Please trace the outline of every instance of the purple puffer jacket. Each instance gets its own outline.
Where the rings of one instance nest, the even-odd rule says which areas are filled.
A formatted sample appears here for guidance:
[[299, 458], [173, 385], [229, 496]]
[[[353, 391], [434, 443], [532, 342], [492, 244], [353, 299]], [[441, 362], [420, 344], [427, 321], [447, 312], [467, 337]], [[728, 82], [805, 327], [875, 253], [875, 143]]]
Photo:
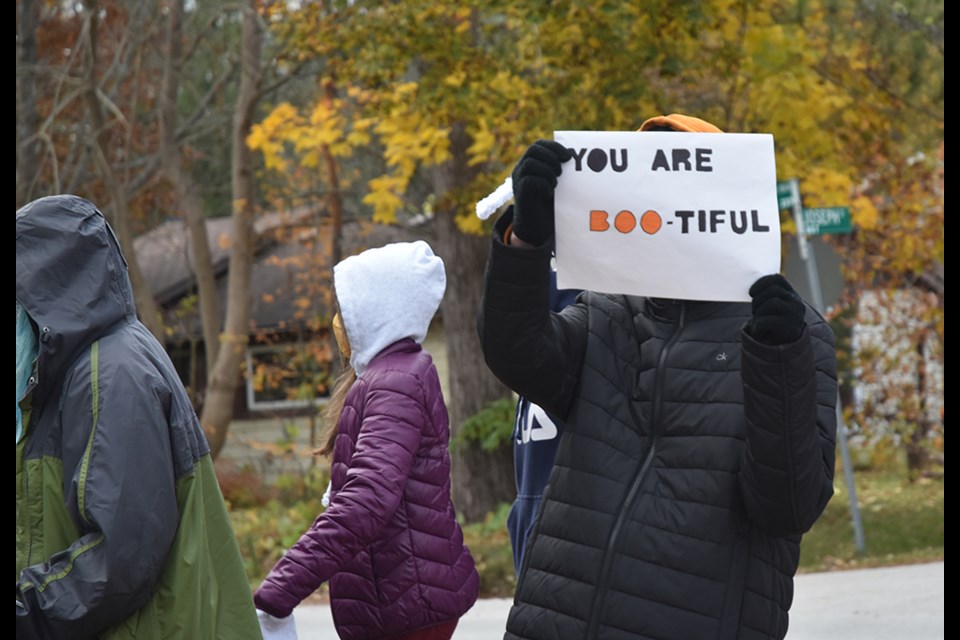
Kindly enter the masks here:
[[389, 346], [376, 356], [350, 390], [341, 415], [331, 471], [332, 490], [330, 507], [273, 568], [255, 595], [257, 607], [282, 618], [322, 583], [329, 579], [333, 618], [341, 639], [383, 638], [459, 619], [473, 604], [478, 596], [479, 578], [457, 522], [450, 496], [449, 424], [438, 377], [429, 354], [411, 339], [402, 340]]

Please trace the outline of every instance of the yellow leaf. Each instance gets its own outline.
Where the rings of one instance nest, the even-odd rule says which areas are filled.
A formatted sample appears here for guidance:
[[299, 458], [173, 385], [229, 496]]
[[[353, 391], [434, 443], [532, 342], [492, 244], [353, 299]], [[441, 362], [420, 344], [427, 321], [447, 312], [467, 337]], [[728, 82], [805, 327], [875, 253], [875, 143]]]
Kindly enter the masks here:
[[455, 218], [455, 222], [460, 231], [467, 234], [476, 235], [482, 235], [485, 231], [484, 223], [475, 215], [472, 212], [464, 215], [457, 215]]
[[871, 230], [877, 227], [879, 220], [879, 213], [871, 200], [863, 195], [854, 199], [851, 204], [851, 215], [853, 223], [862, 229]]
[[461, 87], [463, 83], [466, 78], [465, 72], [461, 71], [457, 71], [447, 76], [444, 80], [444, 84], [451, 87], [456, 88]]

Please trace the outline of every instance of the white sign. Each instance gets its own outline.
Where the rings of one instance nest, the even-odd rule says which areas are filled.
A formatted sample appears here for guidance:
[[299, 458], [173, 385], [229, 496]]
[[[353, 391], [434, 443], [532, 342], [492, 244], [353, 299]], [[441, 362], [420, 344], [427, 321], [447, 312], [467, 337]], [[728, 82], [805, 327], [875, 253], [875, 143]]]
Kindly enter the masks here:
[[554, 137], [575, 155], [564, 164], [555, 195], [556, 248], [558, 287], [613, 293], [694, 300], [750, 301], [749, 288], [759, 277], [780, 271], [781, 244], [773, 137], [768, 134], [556, 131]]

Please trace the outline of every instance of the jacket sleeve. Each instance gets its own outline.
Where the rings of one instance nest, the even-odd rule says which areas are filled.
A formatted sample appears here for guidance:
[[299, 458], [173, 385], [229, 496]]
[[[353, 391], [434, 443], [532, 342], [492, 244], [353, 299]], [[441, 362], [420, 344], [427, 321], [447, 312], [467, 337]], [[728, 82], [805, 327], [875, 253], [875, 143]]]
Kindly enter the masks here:
[[[425, 394], [420, 379], [411, 374], [390, 371], [390, 378], [380, 377], [367, 388], [361, 425], [344, 484], [337, 493], [328, 510], [319, 516], [310, 528], [276, 564], [266, 577], [253, 598], [258, 608], [277, 617], [287, 617], [297, 605], [352, 560], [361, 549], [371, 543], [396, 511], [401, 501], [416, 452], [419, 447], [425, 414]], [[348, 405], [344, 411], [354, 411]]]
[[832, 330], [819, 315], [808, 308], [807, 326], [799, 339], [792, 344], [772, 346], [759, 343], [742, 331], [743, 367], [742, 371], [747, 438], [739, 475], [740, 486], [748, 517], [770, 535], [782, 536], [802, 534], [810, 529], [832, 496], [835, 458], [837, 383], [835, 347]]
[[578, 378], [587, 340], [587, 309], [583, 303], [572, 304], [559, 313], [550, 311], [550, 246], [527, 248], [509, 247], [502, 242], [503, 231], [512, 218], [511, 210], [498, 221], [485, 278], [485, 288], [478, 320], [478, 332], [487, 365], [505, 385], [562, 419], [566, 417]]
[[17, 609], [17, 638], [74, 638], [92, 636], [127, 618], [150, 600], [180, 522], [167, 420], [170, 393], [162, 379], [152, 377], [143, 365], [134, 361], [108, 362], [99, 359], [99, 344], [90, 351], [90, 367], [82, 366], [65, 384], [61, 413], [65, 492], [69, 509], [80, 536], [67, 548], [52, 555], [46, 562], [23, 569], [17, 583], [17, 598], [25, 607]]

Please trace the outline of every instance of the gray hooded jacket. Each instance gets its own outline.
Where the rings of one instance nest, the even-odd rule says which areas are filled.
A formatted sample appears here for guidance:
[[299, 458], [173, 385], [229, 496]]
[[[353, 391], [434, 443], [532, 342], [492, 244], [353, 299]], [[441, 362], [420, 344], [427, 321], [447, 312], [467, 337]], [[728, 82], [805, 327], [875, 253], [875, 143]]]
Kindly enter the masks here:
[[17, 638], [259, 638], [259, 631], [239, 551], [210, 462], [208, 446], [184, 389], [164, 349], [136, 317], [126, 263], [102, 214], [89, 202], [71, 195], [39, 199], [16, 212], [16, 298], [38, 327], [40, 342], [35, 374], [24, 411], [25, 436], [17, 445], [16, 547], [17, 551]]

